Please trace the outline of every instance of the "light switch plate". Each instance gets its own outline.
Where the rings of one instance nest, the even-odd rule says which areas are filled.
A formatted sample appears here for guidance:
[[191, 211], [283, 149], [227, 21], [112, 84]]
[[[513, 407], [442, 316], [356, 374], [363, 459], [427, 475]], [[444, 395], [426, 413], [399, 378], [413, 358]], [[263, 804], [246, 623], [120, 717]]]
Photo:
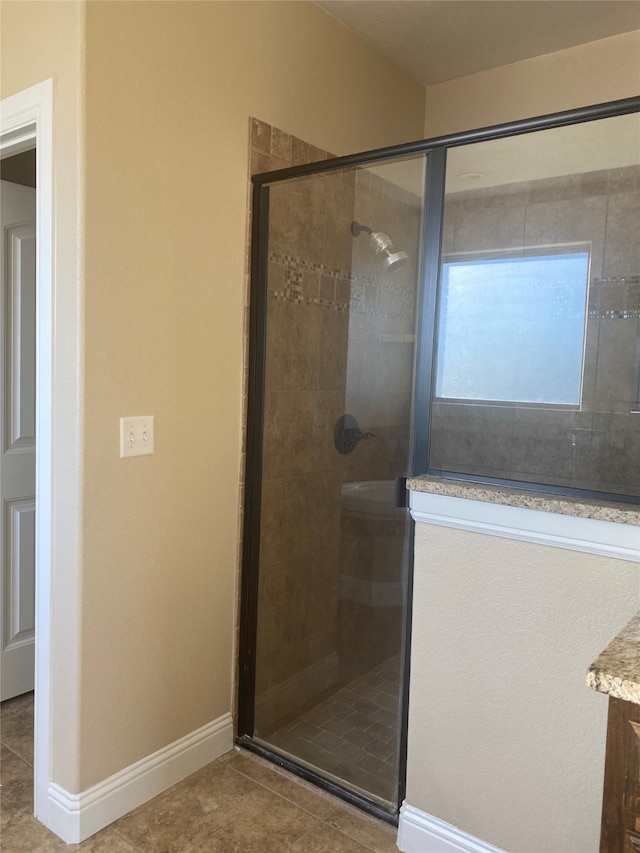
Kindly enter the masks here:
[[120, 458], [154, 454], [154, 416], [139, 416], [137, 417], [120, 417]]

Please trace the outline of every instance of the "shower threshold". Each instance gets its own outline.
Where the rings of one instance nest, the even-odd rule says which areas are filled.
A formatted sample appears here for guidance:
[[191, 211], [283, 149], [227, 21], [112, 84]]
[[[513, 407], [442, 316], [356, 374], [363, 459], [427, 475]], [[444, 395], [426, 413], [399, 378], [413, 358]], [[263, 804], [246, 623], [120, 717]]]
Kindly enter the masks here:
[[400, 668], [398, 658], [394, 656], [343, 686], [283, 726], [262, 737], [256, 733], [253, 738], [241, 737], [238, 743], [388, 822], [397, 826], [398, 758], [399, 730], [398, 681]]

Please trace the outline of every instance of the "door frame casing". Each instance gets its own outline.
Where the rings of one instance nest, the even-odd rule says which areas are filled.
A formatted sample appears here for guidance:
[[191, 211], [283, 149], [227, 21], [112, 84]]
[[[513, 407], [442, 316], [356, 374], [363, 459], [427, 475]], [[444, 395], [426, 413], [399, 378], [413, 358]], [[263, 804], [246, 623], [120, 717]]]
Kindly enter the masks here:
[[53, 371], [56, 353], [54, 314], [56, 282], [53, 237], [54, 208], [53, 173], [54, 158], [53, 115], [53, 79], [48, 79], [0, 101], [0, 157], [9, 156], [35, 147], [37, 152], [36, 177], [36, 482], [35, 559], [35, 685], [34, 730], [34, 811], [39, 820], [48, 825], [48, 792], [52, 777], [52, 740], [53, 586], [53, 543], [54, 539], [53, 478], [55, 448], [53, 440]]

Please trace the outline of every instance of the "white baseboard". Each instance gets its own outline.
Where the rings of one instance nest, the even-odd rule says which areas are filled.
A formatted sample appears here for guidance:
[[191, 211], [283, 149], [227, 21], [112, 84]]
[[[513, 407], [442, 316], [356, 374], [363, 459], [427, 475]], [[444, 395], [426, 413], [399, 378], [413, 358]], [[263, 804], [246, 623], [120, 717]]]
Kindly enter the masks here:
[[47, 827], [67, 843], [79, 843], [111, 823], [232, 749], [233, 743], [232, 715], [228, 713], [150, 755], [79, 794], [71, 794], [53, 782], [48, 788], [48, 804]]
[[400, 813], [397, 845], [402, 853], [503, 853], [505, 852], [437, 818], [405, 803], [401, 807]]

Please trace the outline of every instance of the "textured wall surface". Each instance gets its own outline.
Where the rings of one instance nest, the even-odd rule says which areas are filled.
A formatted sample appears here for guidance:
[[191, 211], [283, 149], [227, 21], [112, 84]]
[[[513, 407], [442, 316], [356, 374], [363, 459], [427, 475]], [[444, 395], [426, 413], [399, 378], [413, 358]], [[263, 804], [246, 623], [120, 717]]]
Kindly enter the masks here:
[[606, 725], [607, 699], [586, 687], [586, 668], [638, 607], [638, 566], [632, 563], [424, 524], [417, 524], [411, 681], [407, 802], [490, 843], [513, 853], [587, 851], [598, 850]]
[[431, 86], [426, 88], [424, 138], [488, 126], [638, 95], [640, 76], [640, 30], [548, 54]]
[[[74, 794], [230, 710], [237, 547], [237, 491], [241, 461], [242, 339], [247, 207], [247, 121], [254, 114], [340, 154], [392, 144], [421, 136], [425, 93], [421, 87], [311, 3], [144, 2], [2, 3], [2, 96], [53, 76], [55, 88], [56, 259], [60, 286], [56, 318], [61, 335], [56, 360], [56, 436], [61, 452], [57, 483], [55, 601], [62, 604], [56, 615], [56, 689], [53, 778]], [[153, 456], [121, 462], [118, 455], [118, 417], [134, 414], [156, 415], [156, 452]], [[86, 237], [84, 266], [77, 255]]]
[[[231, 709], [238, 516], [237, 497], [241, 460], [248, 119], [252, 114], [339, 154], [420, 136], [424, 92], [414, 82], [311, 3], [141, 2], [87, 4], [86, 53], [86, 383], [82, 674], [82, 785], [83, 789]], [[156, 454], [127, 461], [118, 460], [118, 417], [133, 414], [156, 414]]]

